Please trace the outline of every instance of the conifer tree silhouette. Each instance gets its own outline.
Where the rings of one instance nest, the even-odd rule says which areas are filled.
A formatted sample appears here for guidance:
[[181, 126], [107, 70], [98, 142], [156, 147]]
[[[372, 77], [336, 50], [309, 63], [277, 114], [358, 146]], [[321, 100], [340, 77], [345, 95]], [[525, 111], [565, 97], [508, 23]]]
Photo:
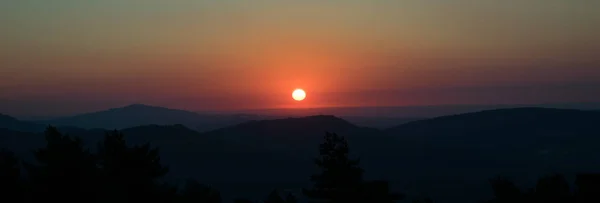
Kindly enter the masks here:
[[349, 159], [348, 155], [349, 151], [349, 147], [347, 141], [342, 137], [334, 133], [327, 132], [324, 138], [326, 140], [320, 146], [320, 158], [315, 160], [315, 164], [321, 169], [321, 173], [310, 176], [314, 184], [313, 188], [308, 190], [304, 188], [303, 192], [309, 199], [316, 202], [339, 203], [361, 203], [365, 202], [374, 203], [387, 203], [402, 199], [402, 195], [394, 195], [389, 193], [387, 182], [383, 181], [370, 181], [368, 182], [363, 180], [363, 169], [359, 167], [360, 160], [356, 159]]
[[297, 203], [298, 201], [296, 197], [297, 196], [292, 195], [294, 194], [289, 193], [288, 194], [285, 199], [285, 202], [288, 203]]
[[24, 187], [21, 176], [21, 169], [19, 166], [19, 159], [10, 151], [1, 148], [0, 153], [0, 202], [10, 202], [8, 201], [17, 202], [24, 202]]
[[[600, 177], [599, 175], [589, 174], [580, 176], [578, 175], [576, 182], [577, 185], [584, 184], [590, 184], [587, 186], [583, 186], [583, 190], [579, 189], [574, 193], [572, 192], [566, 179], [560, 174], [551, 175], [542, 177], [537, 181], [535, 188], [523, 192], [513, 184], [514, 183], [506, 178], [495, 178], [490, 181], [495, 197], [487, 203], [527, 203], [531, 202], [536, 203], [571, 203], [576, 202], [580, 203], [597, 202], [593, 200], [594, 196], [599, 196], [596, 194], [590, 193], [590, 191], [598, 191], [598, 189], [593, 189], [594, 185], [598, 185], [599, 182], [593, 180], [593, 176]], [[596, 182], [595, 184], [591, 182]]]
[[600, 174], [586, 173], [582, 173], [576, 175], [575, 185], [577, 186], [575, 194], [577, 203], [589, 203], [600, 202]]
[[202, 185], [195, 180], [189, 179], [191, 180], [186, 181], [185, 185], [181, 193], [181, 202], [186, 203], [220, 203], [222, 200], [219, 192], [207, 186]]
[[285, 203], [284, 199], [282, 198], [277, 190], [273, 190], [268, 196], [264, 203]]
[[159, 179], [168, 173], [168, 168], [160, 164], [159, 150], [155, 148], [151, 148], [149, 144], [145, 144], [140, 146], [128, 146], [123, 134], [117, 131], [113, 131], [106, 134], [103, 141], [99, 144], [98, 149], [99, 166], [102, 173], [105, 196], [109, 201], [138, 202], [165, 202], [173, 200], [176, 190], [166, 185], [159, 182]]
[[45, 136], [47, 143], [45, 148], [39, 149], [34, 152], [35, 157], [39, 165], [31, 164], [26, 164], [26, 168], [30, 177], [32, 185], [32, 196], [34, 202], [43, 202], [60, 201], [67, 202], [74, 201], [97, 202], [98, 193], [98, 173], [96, 165], [96, 157], [91, 154], [87, 149], [84, 149], [81, 140], [77, 138], [74, 139], [66, 135], [61, 134], [55, 127], [48, 127], [45, 132]]
[[573, 199], [568, 182], [562, 175], [558, 174], [553, 175], [545, 176], [539, 179], [536, 185], [535, 190], [535, 194], [534, 199], [535, 197], [536, 202], [543, 203], [554, 203], [573, 202]]
[[247, 199], [243, 199], [240, 198], [236, 199], [232, 202], [237, 203], [255, 203], [252, 201]]
[[412, 201], [412, 203], [433, 203], [434, 201], [432, 199], [428, 198], [425, 198], [421, 199], [417, 199]]
[[487, 202], [492, 203], [507, 203], [511, 202], [518, 203], [526, 201], [526, 196], [512, 181], [505, 177], [497, 177], [489, 181], [492, 187], [494, 198]]

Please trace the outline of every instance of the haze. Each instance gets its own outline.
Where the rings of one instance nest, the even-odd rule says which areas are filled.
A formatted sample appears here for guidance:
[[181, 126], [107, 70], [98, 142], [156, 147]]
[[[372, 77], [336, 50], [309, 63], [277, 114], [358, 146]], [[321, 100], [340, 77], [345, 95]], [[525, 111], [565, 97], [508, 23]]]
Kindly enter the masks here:
[[[268, 108], [295, 108], [461, 104], [515, 104], [549, 102], [600, 102], [600, 62], [597, 58], [600, 48], [600, 2], [584, 0], [474, 1], [387, 1], [383, 0], [281, 1], [236, 1], [232, 0], [206, 1], [111, 0], [95, 1], [51, 0], [0, 1], [0, 111], [14, 115], [55, 115], [89, 111], [133, 103], [142, 103], [194, 110], [222, 110]], [[289, 96], [295, 88], [304, 88], [311, 96], [301, 103], [295, 102]]]

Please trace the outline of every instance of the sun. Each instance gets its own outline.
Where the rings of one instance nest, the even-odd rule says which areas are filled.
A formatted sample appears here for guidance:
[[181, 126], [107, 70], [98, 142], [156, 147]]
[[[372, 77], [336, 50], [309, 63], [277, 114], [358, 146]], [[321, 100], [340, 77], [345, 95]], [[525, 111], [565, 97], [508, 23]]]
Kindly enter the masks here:
[[292, 94], [292, 98], [297, 101], [301, 101], [305, 99], [306, 97], [306, 92], [302, 89], [295, 89]]

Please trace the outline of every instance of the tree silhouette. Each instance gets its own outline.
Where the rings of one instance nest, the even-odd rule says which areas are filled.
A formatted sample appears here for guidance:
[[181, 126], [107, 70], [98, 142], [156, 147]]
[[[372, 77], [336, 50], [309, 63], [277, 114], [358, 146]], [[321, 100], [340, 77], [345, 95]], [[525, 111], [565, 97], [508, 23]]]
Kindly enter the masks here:
[[207, 186], [202, 185], [195, 180], [189, 179], [186, 183], [181, 193], [181, 202], [186, 203], [220, 203], [222, 200], [219, 192]]
[[0, 198], [3, 198], [3, 202], [9, 201], [16, 202], [23, 202], [24, 189], [22, 184], [21, 177], [21, 170], [19, 166], [19, 161], [12, 152], [1, 148], [0, 153]]
[[417, 199], [412, 201], [412, 203], [433, 203], [434, 201], [432, 199], [428, 198], [425, 198], [421, 199]]
[[370, 201], [368, 202], [387, 203], [394, 202], [398, 200], [404, 199], [404, 195], [400, 194], [394, 194], [390, 193], [389, 184], [387, 181], [378, 180], [376, 181], [365, 181], [362, 185], [361, 189], [362, 189], [361, 193], [364, 195], [363, 199]]
[[551, 203], [570, 203], [574, 202], [581, 203], [593, 203], [600, 202], [600, 174], [578, 174], [575, 183], [578, 189], [572, 192], [567, 181], [562, 175], [556, 174], [554, 175], [544, 176], [538, 180], [535, 189], [531, 189], [526, 192], [523, 192], [516, 187], [511, 181], [505, 178], [497, 178], [490, 181], [491, 182], [495, 197], [491, 200], [486, 202], [493, 203], [518, 202]]
[[576, 195], [576, 201], [579, 203], [589, 203], [600, 202], [600, 174], [583, 173], [581, 174], [577, 174], [575, 184], [577, 186]]
[[254, 203], [253, 201], [246, 199], [236, 199], [232, 202], [237, 203]]
[[167, 185], [160, 183], [159, 178], [163, 177], [168, 171], [167, 167], [161, 165], [160, 160], [159, 151], [155, 148], [151, 148], [149, 144], [131, 147], [127, 145], [123, 134], [117, 131], [114, 131], [106, 134], [103, 142], [99, 144], [98, 150], [99, 166], [102, 173], [105, 195], [105, 199], [112, 201], [137, 202], [165, 202], [172, 201], [176, 192], [176, 189]]
[[516, 203], [525, 202], [525, 195], [512, 181], [505, 177], [497, 177], [490, 180], [490, 184], [491, 184], [494, 196], [495, 197], [491, 200], [487, 202], [491, 203], [509, 203], [513, 202]]
[[289, 193], [288, 194], [285, 199], [285, 202], [288, 203], [297, 203], [298, 201], [297, 199], [293, 194]]
[[392, 202], [396, 200], [401, 199], [401, 195], [393, 195], [389, 193], [387, 182], [383, 181], [375, 181], [367, 182], [363, 180], [363, 169], [359, 167], [359, 160], [348, 159], [349, 148], [346, 139], [334, 133], [327, 132], [325, 136], [325, 142], [320, 145], [320, 158], [315, 160], [315, 164], [321, 169], [321, 173], [311, 176], [311, 179], [314, 183], [313, 189], [308, 190], [304, 188], [303, 193], [310, 199], [317, 202], [338, 203], [362, 202], [383, 203]]
[[265, 203], [285, 203], [285, 201], [279, 194], [277, 190], [274, 190], [269, 194], [267, 198], [264, 202]]
[[81, 140], [77, 138], [73, 139], [67, 135], [63, 135], [54, 127], [48, 127], [45, 132], [45, 136], [47, 143], [45, 148], [39, 149], [34, 152], [35, 157], [39, 165], [27, 164], [27, 168], [32, 184], [32, 195], [34, 202], [49, 201], [78, 201], [95, 202], [97, 198], [97, 192], [98, 180], [96, 164], [96, 158], [86, 149], [84, 149]]
[[572, 202], [573, 198], [567, 180], [561, 175], [557, 174], [543, 177], [539, 179], [536, 185], [534, 199], [535, 197], [536, 202], [541, 203], [555, 203]]
[[310, 199], [321, 202], [338, 203], [344, 203], [354, 201], [360, 197], [358, 194], [362, 181], [363, 170], [358, 165], [360, 160], [352, 160], [348, 158], [349, 148], [346, 140], [336, 134], [327, 132], [325, 138], [325, 142], [320, 145], [320, 159], [316, 159], [315, 163], [321, 170], [321, 174], [316, 174], [311, 176], [311, 181], [313, 181], [314, 185], [312, 190], [303, 190], [304, 194]]

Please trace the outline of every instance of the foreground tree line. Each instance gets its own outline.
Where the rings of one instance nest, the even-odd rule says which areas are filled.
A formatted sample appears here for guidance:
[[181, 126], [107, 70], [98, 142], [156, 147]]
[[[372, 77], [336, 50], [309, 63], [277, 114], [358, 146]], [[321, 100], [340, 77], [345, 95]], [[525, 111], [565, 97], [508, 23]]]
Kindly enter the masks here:
[[[46, 146], [33, 152], [37, 163], [26, 163], [18, 159], [11, 151], [0, 150], [0, 202], [99, 202], [124, 203], [129, 202], [192, 203], [218, 203], [222, 202], [219, 192], [194, 180], [189, 180], [183, 187], [179, 188], [160, 180], [168, 173], [168, 168], [160, 163], [159, 150], [147, 144], [136, 146], [129, 146], [121, 133], [117, 131], [108, 132], [98, 146], [97, 152], [93, 153], [84, 147], [81, 139], [61, 134], [55, 127], [49, 127], [45, 132]], [[313, 188], [303, 190], [303, 195], [313, 202], [336, 203], [391, 203], [406, 199], [403, 194], [390, 192], [388, 181], [368, 181], [363, 179], [363, 171], [359, 165], [359, 161], [348, 158], [349, 147], [346, 139], [333, 133], [326, 133], [323, 143], [319, 147], [320, 157], [315, 160], [315, 164], [322, 170], [309, 178], [314, 184]], [[501, 177], [490, 180], [495, 197], [487, 203], [555, 203], [577, 203], [600, 202], [600, 174], [579, 174], [575, 183], [577, 188], [573, 191], [564, 177], [560, 175], [554, 175], [541, 178], [534, 189], [522, 191], [509, 180]], [[275, 190], [260, 202], [269, 203], [295, 203], [299, 201], [291, 194], [281, 194]], [[413, 200], [413, 203], [434, 203], [431, 199]], [[234, 203], [255, 203], [256, 201], [237, 199]]]

